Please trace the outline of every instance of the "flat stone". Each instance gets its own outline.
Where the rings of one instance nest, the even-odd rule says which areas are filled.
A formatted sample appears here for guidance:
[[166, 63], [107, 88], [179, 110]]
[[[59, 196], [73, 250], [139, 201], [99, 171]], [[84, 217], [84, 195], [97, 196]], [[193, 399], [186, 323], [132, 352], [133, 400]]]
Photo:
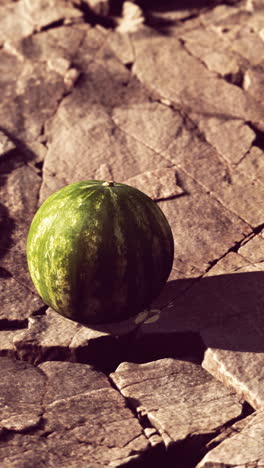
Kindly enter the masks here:
[[10, 325], [14, 325], [25, 324], [30, 316], [37, 311], [43, 306], [43, 301], [36, 295], [31, 292], [21, 284], [19, 284], [13, 277], [2, 277], [0, 285], [0, 301], [2, 305], [0, 313], [0, 323], [2, 322], [5, 326]]
[[175, 197], [181, 195], [185, 192], [181, 187], [177, 185], [177, 177], [175, 169], [171, 168], [162, 168], [152, 171], [147, 171], [143, 173], [128, 179], [125, 181], [127, 184], [135, 187], [147, 194], [151, 198], [154, 200], [158, 200]]
[[[143, 102], [137, 102], [133, 104], [118, 106], [114, 108], [112, 116], [115, 123], [118, 127], [132, 137], [141, 142], [148, 148], [150, 148], [163, 155], [172, 165], [173, 155], [177, 160], [177, 153], [186, 153], [188, 144], [189, 151], [194, 149], [196, 140], [196, 136], [191, 133], [180, 112], [168, 106], [156, 101], [152, 102], [147, 99]], [[173, 153], [169, 150], [174, 142]]]
[[1, 367], [3, 374], [1, 380], [0, 387], [2, 404], [1, 405], [1, 421], [0, 426], [9, 430], [16, 431], [21, 431], [33, 425], [38, 423], [42, 412], [42, 399], [45, 392], [45, 376], [39, 370], [24, 362], [12, 360], [8, 358], [1, 357]]
[[1, 367], [4, 373], [0, 386], [3, 403], [1, 411], [1, 428], [10, 436], [1, 438], [0, 447], [0, 459], [3, 466], [37, 465], [42, 467], [61, 466], [98, 466], [120, 466], [143, 455], [151, 447], [138, 421], [126, 405], [125, 400], [111, 385], [106, 376], [85, 364], [61, 362], [46, 362], [37, 367], [24, 362], [1, 358]]
[[0, 5], [0, 45], [2, 46], [6, 40], [11, 39], [17, 38], [24, 37], [32, 33], [34, 29], [33, 25], [28, 19], [21, 14], [21, 2], [13, 2], [7, 5]]
[[231, 466], [241, 467], [252, 466], [260, 467], [264, 466], [264, 454], [263, 439], [264, 435], [263, 418], [263, 411], [259, 411], [243, 420], [243, 426], [239, 427], [238, 423], [230, 427], [231, 432], [228, 438], [207, 453], [197, 466], [197, 468], [216, 467], [227, 468]]
[[[145, 100], [145, 93], [137, 82], [132, 80], [126, 88], [125, 94], [121, 82], [128, 80], [128, 71], [120, 64], [110, 61], [108, 69], [100, 63], [94, 62], [89, 65], [89, 75], [83, 76], [81, 85], [74, 89], [72, 93], [64, 99], [50, 127], [50, 135], [51, 141], [45, 161], [43, 171], [43, 183], [41, 189], [40, 201], [42, 201], [54, 191], [69, 183], [81, 180], [85, 176], [87, 180], [97, 178], [99, 168], [107, 169], [107, 174], [111, 173], [113, 178], [117, 181], [124, 181], [130, 177], [149, 170], [149, 161], [156, 168], [169, 166], [167, 160], [151, 149], [144, 146], [137, 140], [117, 127], [111, 118], [112, 106], [119, 105], [119, 100], [140, 99]], [[110, 79], [110, 74], [117, 68], [114, 80]], [[94, 91], [98, 86], [98, 92]]]
[[43, 405], [48, 405], [59, 400], [64, 400], [73, 396], [94, 391], [104, 388], [111, 388], [111, 385], [105, 375], [97, 371], [91, 366], [77, 363], [58, 361], [45, 361], [37, 367], [48, 377], [48, 384], [46, 387], [46, 391], [43, 400]]
[[16, 148], [16, 146], [14, 143], [4, 132], [0, 131], [0, 158], [4, 156], [8, 153]]
[[45, 315], [38, 315], [29, 319], [29, 327], [17, 334], [14, 340], [14, 344], [18, 357], [36, 364], [48, 358], [52, 360], [62, 358], [78, 361], [78, 360], [95, 363], [103, 368], [107, 368], [119, 359], [120, 349], [121, 344], [116, 337], [126, 336], [138, 326], [134, 318], [117, 324], [110, 324], [92, 329], [65, 318], [56, 313], [52, 309], [48, 309]]
[[1, 342], [0, 351], [0, 356], [14, 358], [16, 357], [16, 353], [14, 345], [14, 341], [18, 335], [22, 332], [21, 331], [20, 329], [4, 329], [0, 330], [0, 344]]
[[191, 436], [200, 436], [215, 432], [217, 428], [227, 423], [230, 419], [238, 417], [241, 413], [241, 404], [235, 394], [220, 384], [206, 372], [203, 371], [199, 365], [169, 358], [143, 364], [123, 363], [111, 374], [111, 378], [124, 397], [128, 399], [141, 418], [146, 416], [153, 426], [157, 429], [164, 441], [165, 445], [182, 442], [189, 440], [189, 451], [192, 446]]
[[[158, 320], [154, 323], [142, 324], [138, 334], [139, 342], [154, 346], [154, 343], [159, 343], [171, 352], [175, 351], [175, 356], [180, 356], [183, 349], [191, 354], [199, 352], [199, 346], [194, 337], [198, 332], [206, 349], [203, 365], [204, 368], [256, 408], [263, 408], [263, 402], [263, 317], [262, 310], [264, 298], [262, 293], [263, 271], [263, 263], [252, 263], [243, 256], [235, 253], [230, 253], [209, 270], [206, 276], [192, 284], [180, 295], [170, 302], [162, 310]], [[169, 348], [166, 342], [171, 343]]]
[[[187, 176], [182, 170], [177, 171], [178, 182], [183, 188], [186, 195], [171, 200], [159, 202], [159, 205], [167, 217], [170, 223], [174, 237], [175, 245], [175, 253], [174, 269], [184, 272], [187, 277], [192, 276], [194, 271], [199, 273], [205, 272], [208, 267], [210, 262], [224, 254], [229, 248], [246, 235], [250, 233], [249, 227], [221, 205], [212, 197], [197, 183], [192, 178]], [[208, 219], [210, 219], [210, 226], [208, 226]], [[192, 270], [192, 266], [197, 269]]]
[[25, 156], [19, 150], [15, 156], [11, 159], [2, 163], [2, 173], [4, 177], [4, 183], [0, 189], [1, 203], [3, 203], [1, 209], [3, 220], [3, 227], [1, 233], [0, 265], [8, 271], [25, 286], [35, 292], [32, 282], [29, 275], [26, 259], [26, 240], [29, 228], [33, 217], [37, 209], [38, 195], [40, 187], [41, 179], [32, 168], [25, 164], [23, 160]]
[[190, 55], [185, 49], [182, 44], [171, 37], [165, 37], [157, 36], [152, 38], [151, 42], [132, 36], [133, 44], [135, 48], [136, 60], [133, 70], [140, 80], [146, 85], [157, 92], [164, 98], [169, 99], [176, 105], [188, 110], [191, 108], [193, 112], [203, 116], [225, 116], [225, 118], [238, 118], [248, 120], [253, 120], [263, 122], [263, 116], [260, 109], [253, 100], [238, 87], [231, 84], [220, 78], [216, 77], [214, 73], [208, 70], [197, 58]]
[[262, 68], [256, 68], [258, 67], [254, 68], [250, 68], [245, 72], [244, 76], [243, 85], [244, 89], [258, 101], [260, 102], [261, 100], [262, 93], [264, 90], [264, 81], [263, 77]]
[[264, 182], [264, 152], [260, 148], [256, 146], [252, 146], [251, 150], [244, 157], [239, 164], [238, 168], [243, 172], [248, 174], [253, 180], [261, 183], [262, 185]]
[[[263, 272], [263, 239], [261, 235], [254, 237], [239, 249], [239, 254], [234, 254], [230, 260], [221, 266], [222, 260], [218, 263], [217, 268], [210, 271], [211, 278], [216, 274], [215, 280], [219, 280], [223, 297], [227, 298], [226, 305], [221, 309], [225, 312], [224, 321], [222, 311], [222, 321], [218, 320], [214, 323], [208, 324], [200, 333], [207, 350], [202, 365], [206, 369], [230, 388], [232, 388], [255, 408], [263, 408], [264, 402], [264, 396], [262, 387], [264, 354], [263, 343], [263, 317], [261, 311], [264, 298], [261, 287]], [[231, 275], [222, 273], [229, 271]]]
[[1, 84], [2, 96], [0, 106], [0, 126], [12, 135], [16, 135], [16, 138], [21, 139], [25, 142], [35, 140], [39, 137], [42, 131], [44, 123], [53, 115], [66, 89], [63, 78], [61, 75], [52, 70], [47, 69], [47, 63], [27, 60], [25, 63], [15, 55], [8, 53], [4, 48], [0, 52], [1, 72], [5, 78]]
[[225, 36], [218, 30], [210, 25], [208, 28], [199, 28], [191, 30], [182, 35], [181, 37], [184, 42], [185, 46], [190, 53], [204, 62], [208, 69], [217, 73], [223, 76], [230, 74], [235, 74], [239, 72], [240, 68], [240, 64], [238, 58], [230, 49], [229, 43], [225, 40]]
[[264, 262], [264, 235], [263, 230], [260, 234], [256, 235], [248, 242], [242, 245], [238, 250], [239, 255], [243, 256], [249, 262], [254, 264], [255, 263], [259, 263]]
[[199, 121], [199, 128], [204, 132], [206, 139], [217, 151], [221, 156], [231, 164], [234, 165], [238, 164], [250, 149], [253, 142], [256, 136], [252, 129], [242, 121], [236, 120], [223, 120], [216, 118], [210, 118], [205, 120], [201, 119]]
[[40, 30], [44, 27], [55, 22], [62, 20], [66, 21], [67, 23], [71, 23], [72, 20], [81, 19], [83, 15], [80, 9], [74, 8], [73, 2], [67, 2], [67, 0], [40, 0], [37, 4], [32, 0], [20, 0], [20, 10], [30, 23], [34, 25], [34, 30]]
[[110, 30], [107, 35], [107, 42], [108, 44], [114, 52], [115, 54], [121, 61], [125, 65], [133, 63], [135, 58], [133, 48], [128, 34], [121, 34], [116, 30], [110, 31], [112, 30]]
[[[250, 149], [256, 134], [241, 120], [200, 117], [196, 114], [191, 116], [198, 121], [199, 129], [188, 118], [184, 118], [180, 112], [160, 103], [154, 103], [144, 104], [136, 108], [141, 111], [135, 115], [132, 107], [114, 109], [113, 117], [117, 125], [128, 134], [141, 142], [149, 148], [156, 151], [174, 165], [181, 168], [202, 185], [227, 208], [254, 227], [260, 225], [263, 221], [263, 216], [261, 208], [261, 201], [264, 195], [261, 186], [255, 184], [254, 177], [240, 166], [231, 168], [230, 163], [235, 166]], [[207, 145], [201, 135], [201, 130], [209, 143]]]
[[57, 60], [59, 65], [59, 60], [69, 65], [73, 59], [86, 35], [90, 28], [87, 24], [85, 28], [79, 28], [77, 25], [73, 27], [65, 26], [61, 26], [58, 28], [54, 28], [34, 34], [18, 40], [9, 41], [7, 46], [5, 48], [22, 60], [34, 61], [46, 61], [48, 65]]
[[253, 31], [249, 27], [248, 29], [244, 28], [241, 33], [239, 39], [232, 41], [232, 49], [237, 52], [244, 57], [254, 66], [256, 66], [263, 63], [264, 47], [264, 43], [262, 39]]
[[216, 24], [226, 22], [240, 11], [237, 9], [235, 5], [218, 5], [213, 8], [205, 11], [206, 12], [202, 12], [201, 19], [203, 23], [207, 26], [212, 24]]

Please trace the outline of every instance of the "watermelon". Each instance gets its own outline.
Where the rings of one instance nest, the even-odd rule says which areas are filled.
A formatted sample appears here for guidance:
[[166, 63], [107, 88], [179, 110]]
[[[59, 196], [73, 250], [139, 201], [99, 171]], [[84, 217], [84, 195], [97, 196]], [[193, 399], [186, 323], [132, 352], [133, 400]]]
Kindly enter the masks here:
[[27, 239], [27, 258], [30, 275], [37, 290], [44, 302], [61, 315], [78, 322], [89, 325], [115, 322], [124, 320], [138, 313], [148, 306], [159, 293], [166, 282], [172, 267], [174, 248], [173, 237], [168, 221], [158, 205], [145, 194], [133, 187], [120, 183], [91, 180], [74, 183], [64, 187], [50, 196], [41, 206], [32, 220]]

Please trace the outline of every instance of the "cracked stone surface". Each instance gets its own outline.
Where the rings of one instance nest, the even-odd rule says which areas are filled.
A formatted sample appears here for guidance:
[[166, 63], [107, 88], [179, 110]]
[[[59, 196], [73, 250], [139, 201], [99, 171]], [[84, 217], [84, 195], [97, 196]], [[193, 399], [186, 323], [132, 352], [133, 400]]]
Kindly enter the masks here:
[[229, 434], [225, 441], [211, 450], [197, 466], [197, 468], [216, 467], [221, 467], [226, 468], [231, 466], [240, 467], [251, 467], [249, 466], [260, 468], [264, 465], [263, 430], [263, 412], [259, 411], [253, 415], [249, 416], [242, 421], [231, 426]]
[[[264, 429], [264, 349], [263, 345], [264, 311], [264, 110], [263, 106], [264, 74], [264, 12], [262, 0], [238, 0], [201, 2], [111, 2], [107, 0], [2, 0], [0, 8], [0, 327], [1, 380], [0, 385], [0, 463], [2, 467], [146, 467], [155, 465], [178, 468], [264, 467], [263, 437]], [[85, 179], [112, 179], [132, 185], [147, 193], [163, 210], [171, 225], [175, 243], [174, 263], [168, 283], [149, 309], [128, 320], [91, 329], [61, 317], [45, 305], [36, 292], [29, 276], [26, 259], [26, 238], [31, 221], [38, 207], [52, 193], [66, 184]]]
[[[117, 387], [136, 410], [141, 419], [144, 415], [162, 436], [165, 446], [174, 443], [186, 443], [185, 451], [188, 444], [187, 439], [190, 439], [188, 450], [193, 450], [192, 445], [200, 442], [194, 441], [197, 435], [202, 443], [202, 437], [207, 438], [209, 433], [215, 433], [217, 429], [228, 421], [240, 416], [242, 409], [241, 403], [236, 394], [225, 388], [208, 373], [203, 371], [199, 364], [169, 359], [165, 359], [144, 364], [122, 363], [111, 376]], [[179, 448], [178, 464], [181, 457]]]
[[1, 358], [1, 368], [4, 374], [1, 384], [1, 397], [2, 403], [0, 428], [3, 436], [0, 445], [0, 457], [2, 466], [21, 466], [21, 459], [23, 466], [65, 466], [69, 463], [74, 463], [83, 466], [98, 463], [98, 466], [117, 466], [135, 459], [148, 450], [150, 444], [138, 421], [126, 404], [120, 393], [112, 388], [109, 381], [105, 375], [84, 364], [66, 362], [48, 361], [36, 367], [21, 361], [15, 361], [8, 358]]

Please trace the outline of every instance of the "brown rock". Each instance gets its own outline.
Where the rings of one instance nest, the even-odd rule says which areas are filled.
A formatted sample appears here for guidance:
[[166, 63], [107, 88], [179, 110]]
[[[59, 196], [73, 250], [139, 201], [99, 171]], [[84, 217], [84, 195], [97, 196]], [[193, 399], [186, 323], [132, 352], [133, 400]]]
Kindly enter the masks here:
[[[210, 271], [210, 275], [219, 274], [219, 284], [222, 283], [222, 293], [226, 299], [224, 321], [222, 312], [222, 321], [212, 326], [212, 324], [201, 330], [201, 336], [207, 348], [202, 366], [223, 382], [227, 386], [234, 389], [241, 397], [245, 399], [255, 408], [263, 408], [263, 392], [262, 388], [264, 351], [262, 344], [263, 317], [261, 312], [263, 300], [262, 287], [261, 287], [263, 271], [262, 256], [263, 237], [259, 235], [254, 237], [238, 250], [239, 254], [234, 254], [226, 261], [227, 257], [222, 260]], [[231, 275], [222, 274], [228, 272], [234, 272]], [[228, 308], [230, 312], [226, 315]], [[231, 280], [236, 277], [236, 281]]]
[[[122, 363], [110, 376], [123, 395], [127, 398], [141, 417], [146, 416], [153, 426], [158, 430], [166, 445], [176, 442], [182, 442], [189, 438], [214, 432], [219, 427], [234, 417], [238, 417], [241, 412], [241, 405], [237, 397], [214, 379], [207, 373], [203, 372], [199, 365], [171, 359], [165, 359], [144, 364]], [[192, 442], [190, 442], [190, 451]]]
[[47, 362], [36, 368], [27, 363], [1, 358], [1, 364], [4, 374], [0, 385], [3, 402], [3, 407], [1, 411], [1, 427], [8, 431], [9, 437], [2, 438], [0, 444], [0, 458], [2, 466], [58, 466], [62, 467], [71, 466], [118, 466], [138, 458], [150, 449], [150, 445], [133, 413], [128, 409], [122, 396], [112, 388], [107, 378], [87, 365], [62, 362]]
[[16, 137], [28, 141], [36, 140], [42, 132], [45, 121], [53, 115], [56, 109], [58, 102], [62, 97], [65, 91], [65, 85], [61, 76], [52, 70], [48, 70], [46, 64], [42, 62], [28, 61], [24, 62], [2, 49], [0, 53], [1, 70], [3, 70], [6, 78], [1, 87], [2, 97], [0, 107], [0, 125], [10, 133], [16, 135]]
[[1, 278], [0, 289], [0, 301], [1, 305], [0, 316], [0, 324], [1, 322], [6, 326], [25, 324], [31, 315], [43, 306], [42, 300], [36, 295], [20, 284], [12, 277], [7, 276]]
[[0, 158], [4, 156], [8, 153], [16, 148], [15, 144], [14, 143], [4, 132], [0, 131]]
[[244, 75], [243, 85], [244, 89], [258, 101], [260, 102], [261, 101], [261, 97], [264, 89], [264, 81], [263, 77], [262, 68], [256, 68], [258, 67], [255, 68], [246, 70], [245, 74]]
[[19, 3], [20, 9], [23, 14], [34, 27], [35, 30], [40, 30], [44, 27], [57, 21], [63, 20], [67, 22], [68, 24], [72, 22], [72, 20], [81, 19], [83, 15], [81, 11], [73, 6], [73, 2], [65, 0], [40, 0], [37, 5], [33, 0], [21, 0]]
[[125, 182], [130, 185], [135, 187], [147, 194], [151, 198], [154, 200], [159, 200], [163, 199], [170, 198], [184, 194], [183, 188], [177, 185], [177, 178], [175, 169], [171, 168], [162, 168], [152, 171], [147, 171], [143, 173], [128, 179]]
[[[245, 234], [250, 232], [246, 224], [242, 223], [237, 217], [227, 210], [212, 197], [197, 183], [182, 171], [178, 170], [177, 173], [179, 183], [183, 188], [186, 195], [172, 200], [159, 202], [159, 205], [167, 217], [171, 225], [174, 237], [176, 254], [175, 257], [174, 267], [189, 276], [193, 274], [192, 267], [196, 267], [201, 273], [208, 268], [208, 262], [218, 258], [226, 252], [230, 246], [241, 239]], [[210, 218], [210, 226], [207, 224]]]
[[210, 25], [208, 28], [197, 28], [187, 32], [181, 36], [187, 49], [190, 53], [204, 62], [208, 69], [217, 73], [223, 76], [230, 74], [238, 74], [240, 67], [240, 63], [237, 56], [230, 49], [229, 41], [227, 42], [223, 33]]
[[256, 146], [252, 146], [251, 150], [244, 157], [239, 164], [238, 167], [242, 172], [248, 174], [253, 181], [261, 182], [259, 183], [264, 184], [264, 152], [260, 148]]
[[29, 364], [24, 362], [12, 360], [8, 358], [1, 357], [1, 364], [2, 376], [0, 386], [0, 390], [2, 403], [1, 408], [1, 428], [5, 428], [14, 431], [20, 431], [31, 428], [33, 426], [38, 424], [42, 413], [42, 399], [45, 392], [45, 377], [39, 370], [34, 368]]
[[263, 121], [263, 116], [260, 109], [252, 99], [239, 88], [217, 77], [211, 72], [196, 58], [189, 55], [180, 42], [176, 41], [175, 38], [158, 36], [152, 38], [151, 44], [142, 38], [133, 40], [136, 56], [136, 61], [133, 69], [140, 80], [152, 89], [158, 92], [161, 96], [171, 100], [176, 105], [188, 110], [191, 108], [193, 112], [196, 112], [202, 116], [224, 116], [227, 118], [238, 118], [248, 120]]
[[73, 396], [74, 396], [104, 388], [111, 388], [111, 384], [105, 376], [94, 369], [91, 366], [77, 363], [58, 361], [46, 361], [38, 366], [48, 378], [48, 383], [43, 401], [43, 404], [47, 405], [59, 400], [64, 400]]
[[240, 33], [239, 37], [236, 40], [232, 41], [232, 49], [237, 52], [244, 57], [254, 66], [256, 66], [263, 63], [264, 48], [264, 44], [262, 39], [257, 34], [253, 32], [251, 28], [244, 28]]
[[206, 139], [217, 151], [222, 157], [232, 165], [236, 165], [246, 154], [251, 149], [251, 145], [255, 138], [255, 133], [243, 121], [235, 120], [223, 120], [215, 118], [204, 119], [200, 119], [199, 124], [199, 128], [204, 132]]
[[13, 358], [16, 357], [16, 351], [14, 345], [14, 341], [19, 334], [21, 333], [21, 329], [8, 329], [8, 324], [6, 330], [0, 330], [0, 344], [1, 342], [0, 351], [0, 356], [9, 357]]
[[232, 466], [247, 467], [251, 466], [260, 467], [264, 465], [264, 454], [263, 439], [264, 435], [263, 420], [263, 412], [259, 411], [243, 420], [243, 428], [238, 428], [236, 424], [231, 427], [231, 433], [228, 439], [225, 440], [219, 445], [208, 452], [207, 454], [197, 466], [197, 468], [217, 467], [226, 468]]
[[0, 264], [8, 271], [20, 282], [35, 293], [28, 271], [26, 259], [26, 240], [29, 228], [33, 217], [37, 209], [38, 195], [41, 179], [32, 168], [25, 164], [23, 160], [23, 153], [18, 151], [10, 160], [2, 162], [1, 168], [2, 170], [3, 184], [0, 188], [1, 204], [2, 220], [0, 256]]
[[0, 10], [0, 45], [2, 46], [5, 41], [9, 39], [24, 37], [32, 33], [34, 28], [32, 24], [28, 19], [28, 18], [21, 14], [21, 9], [23, 12], [23, 7], [20, 2], [18, 3], [13, 2], [7, 5], [1, 5]]
[[[167, 167], [168, 163], [161, 155], [143, 145], [137, 140], [116, 127], [110, 115], [111, 106], [120, 99], [124, 98], [124, 92], [120, 80], [128, 80], [127, 70], [119, 64], [114, 80], [110, 79], [109, 73], [113, 65], [113, 74], [116, 67], [116, 63], [110, 63], [108, 68], [95, 62], [90, 65], [89, 76], [83, 76], [82, 85], [75, 89], [63, 102], [52, 124], [50, 132], [52, 140], [47, 155], [44, 166], [44, 176], [41, 191], [41, 202], [54, 191], [67, 184], [76, 181], [93, 179], [101, 175], [102, 168], [107, 170], [106, 174], [111, 174], [116, 181], [123, 181], [148, 169], [150, 160], [154, 167]], [[126, 89], [125, 99], [136, 99], [135, 93], [139, 85], [133, 81]], [[138, 89], [139, 99], [145, 99], [144, 93]], [[65, 147], [64, 141], [68, 142]], [[98, 93], [94, 91], [98, 88]]]
[[125, 336], [135, 329], [137, 325], [134, 318], [117, 324], [111, 324], [92, 329], [72, 321], [61, 316], [49, 308], [45, 314], [30, 318], [29, 324], [29, 328], [24, 330], [17, 334], [14, 340], [14, 345], [18, 356], [21, 359], [27, 360], [35, 364], [47, 359], [55, 360], [64, 358], [73, 361], [79, 360], [87, 362], [93, 362], [106, 369], [119, 359], [120, 347], [120, 343], [116, 337], [124, 335]]

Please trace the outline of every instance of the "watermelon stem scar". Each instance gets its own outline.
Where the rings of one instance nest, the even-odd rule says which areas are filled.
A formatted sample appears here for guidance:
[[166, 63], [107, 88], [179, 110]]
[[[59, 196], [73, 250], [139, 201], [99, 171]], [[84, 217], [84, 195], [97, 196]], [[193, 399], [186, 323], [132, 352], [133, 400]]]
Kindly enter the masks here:
[[112, 180], [110, 181], [106, 181], [102, 183], [102, 187], [103, 186], [111, 187], [114, 186], [114, 181]]

